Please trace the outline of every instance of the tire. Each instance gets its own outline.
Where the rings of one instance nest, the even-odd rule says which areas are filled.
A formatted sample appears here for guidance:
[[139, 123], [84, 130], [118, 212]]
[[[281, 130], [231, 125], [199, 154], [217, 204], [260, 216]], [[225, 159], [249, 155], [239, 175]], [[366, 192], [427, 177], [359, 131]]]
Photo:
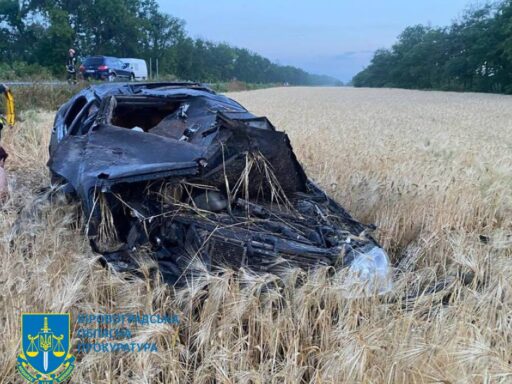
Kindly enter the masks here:
[[110, 82], [114, 82], [116, 79], [116, 74], [114, 73], [110, 73], [108, 76], [107, 80]]

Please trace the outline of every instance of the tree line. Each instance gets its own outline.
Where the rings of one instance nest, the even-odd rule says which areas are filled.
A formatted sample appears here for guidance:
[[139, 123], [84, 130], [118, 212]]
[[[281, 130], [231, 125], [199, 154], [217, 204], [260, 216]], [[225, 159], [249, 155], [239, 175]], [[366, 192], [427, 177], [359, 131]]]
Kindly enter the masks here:
[[154, 63], [158, 59], [160, 74], [186, 80], [217, 82], [236, 80], [252, 83], [288, 83], [292, 85], [340, 85], [338, 80], [328, 76], [311, 74], [299, 68], [276, 64], [256, 53], [227, 44], [192, 38], [186, 33], [184, 21], [160, 11], [156, 0], [0, 0], [0, 65], [21, 68], [45, 68], [55, 75], [63, 75], [67, 49], [73, 46], [80, 57], [96, 55], [143, 58], [149, 63], [150, 57]]
[[381, 49], [376, 51], [369, 66], [355, 76], [352, 81], [355, 87], [393, 87], [415, 89], [429, 89], [484, 92], [512, 93], [512, 0], [506, 0], [467, 10], [460, 19], [445, 27], [435, 27], [420, 25], [408, 27], [400, 34], [396, 43], [389, 49]]

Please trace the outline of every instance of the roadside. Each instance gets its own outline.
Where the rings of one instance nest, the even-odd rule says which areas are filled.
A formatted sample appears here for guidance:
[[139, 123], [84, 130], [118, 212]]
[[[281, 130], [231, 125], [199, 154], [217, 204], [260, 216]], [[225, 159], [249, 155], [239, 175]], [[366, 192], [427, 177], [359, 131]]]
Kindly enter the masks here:
[[[75, 85], [69, 85], [66, 81], [56, 80], [50, 80], [32, 81], [5, 81], [5, 83], [13, 89], [16, 104], [16, 108], [18, 112], [30, 110], [41, 110], [52, 111], [56, 110], [76, 93], [82, 89], [96, 82], [80, 82]], [[234, 80], [229, 82], [209, 83], [204, 83], [215, 91], [220, 93], [246, 91], [277, 87], [282, 86], [282, 84], [252, 84]], [[3, 110], [2, 100], [0, 102], [0, 110]]]

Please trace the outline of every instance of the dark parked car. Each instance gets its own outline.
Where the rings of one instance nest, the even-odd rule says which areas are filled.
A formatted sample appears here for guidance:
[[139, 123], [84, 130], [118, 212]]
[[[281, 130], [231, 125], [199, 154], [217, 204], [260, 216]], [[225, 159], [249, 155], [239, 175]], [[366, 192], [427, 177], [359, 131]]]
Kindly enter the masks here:
[[67, 192], [81, 201], [88, 227], [87, 231], [93, 250], [102, 254], [107, 262], [118, 268], [136, 268], [135, 257], [153, 257], [166, 280], [171, 283], [192, 277], [196, 272], [227, 267], [279, 274], [290, 267], [312, 268], [316, 266], [326, 266], [336, 270], [347, 266], [357, 284], [363, 283], [365, 292], [385, 292], [390, 289], [388, 256], [370, 234], [374, 227], [360, 223], [309, 179], [294, 154], [288, 136], [277, 130], [267, 118], [254, 116], [238, 103], [200, 84], [190, 83], [134, 83], [96, 85], [83, 90], [61, 107], [57, 113], [51, 138], [49, 167], [54, 181], [62, 183]]
[[86, 58], [80, 67], [80, 70], [85, 80], [93, 79], [98, 80], [106, 80], [110, 81], [123, 80], [128, 80], [132, 81], [136, 78], [134, 74], [127, 63], [123, 63], [118, 58], [105, 56], [92, 56]]

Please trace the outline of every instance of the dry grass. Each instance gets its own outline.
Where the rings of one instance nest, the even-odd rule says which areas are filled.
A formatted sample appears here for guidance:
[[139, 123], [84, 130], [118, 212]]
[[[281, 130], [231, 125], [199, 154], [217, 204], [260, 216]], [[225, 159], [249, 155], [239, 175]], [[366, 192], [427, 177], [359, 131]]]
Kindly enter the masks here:
[[[50, 85], [44, 84], [39, 84], [37, 82], [31, 85], [13, 86], [12, 90], [15, 95], [16, 107], [17, 111], [24, 111], [36, 109], [51, 110], [57, 109], [62, 104], [69, 100], [77, 92], [87, 85], [87, 83], [81, 83], [72, 86], [65, 84]], [[3, 111], [4, 96], [0, 100], [0, 110]]]
[[[22, 382], [15, 370], [15, 358], [20, 346], [20, 316], [21, 312], [70, 311], [75, 318], [78, 313], [177, 313], [181, 319], [180, 327], [164, 326], [140, 327], [135, 338], [157, 342], [159, 353], [80, 354], [72, 382], [103, 383], [195, 382], [200, 383], [332, 382], [397, 383], [467, 383], [512, 382], [512, 135], [512, 97], [506, 96], [392, 90], [279, 88], [230, 95], [256, 113], [267, 115], [278, 128], [288, 131], [299, 158], [313, 177], [361, 221], [377, 223], [379, 240], [388, 250], [397, 267], [394, 292], [385, 298], [343, 299], [338, 285], [326, 278], [323, 270], [306, 279], [300, 271], [291, 271], [283, 289], [267, 289], [272, 277], [241, 273], [238, 281], [232, 272], [221, 278], [208, 276], [191, 288], [172, 293], [165, 285], [119, 274], [102, 268], [84, 240], [82, 224], [76, 224], [76, 208], [59, 201], [39, 203], [30, 211], [35, 189], [49, 184], [45, 166], [52, 113], [30, 113], [19, 127], [5, 135], [4, 143], [11, 154], [8, 165], [13, 190], [11, 199], [0, 211], [0, 252], [2, 256], [0, 306], [0, 383]], [[436, 295], [423, 294], [413, 302], [404, 297], [445, 278], [450, 283]], [[24, 207], [24, 220], [17, 226], [18, 210]], [[460, 276], [475, 276], [469, 284], [461, 284]]]

